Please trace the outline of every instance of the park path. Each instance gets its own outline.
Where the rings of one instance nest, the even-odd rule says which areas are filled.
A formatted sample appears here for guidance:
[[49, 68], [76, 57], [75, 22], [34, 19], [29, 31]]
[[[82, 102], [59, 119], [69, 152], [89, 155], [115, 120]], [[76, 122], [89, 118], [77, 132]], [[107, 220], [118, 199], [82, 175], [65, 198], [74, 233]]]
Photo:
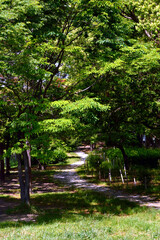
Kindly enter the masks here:
[[148, 196], [142, 196], [138, 194], [129, 194], [125, 193], [122, 191], [115, 190], [108, 187], [99, 186], [95, 184], [91, 183], [89, 183], [85, 180], [80, 178], [76, 172], [75, 168], [76, 169], [79, 166], [83, 165], [87, 156], [87, 154], [81, 151], [77, 151], [76, 153], [80, 158], [81, 159], [77, 162], [72, 164], [67, 168], [62, 169], [61, 171], [54, 175], [54, 178], [59, 181], [68, 186], [89, 190], [92, 190], [98, 192], [102, 192], [108, 196], [108, 197], [112, 197], [121, 199], [125, 199], [130, 201], [135, 202], [142, 206], [144, 206], [153, 207], [157, 209], [160, 209], [160, 202]]

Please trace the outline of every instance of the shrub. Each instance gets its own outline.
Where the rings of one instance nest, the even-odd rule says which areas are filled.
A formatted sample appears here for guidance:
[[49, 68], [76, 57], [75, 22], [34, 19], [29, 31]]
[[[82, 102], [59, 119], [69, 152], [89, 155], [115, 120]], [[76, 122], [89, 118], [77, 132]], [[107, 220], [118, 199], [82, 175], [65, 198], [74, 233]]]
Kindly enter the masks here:
[[54, 150], [53, 153], [51, 162], [54, 163], [64, 162], [67, 158], [68, 157], [65, 151], [66, 150], [60, 149], [62, 148], [58, 148]]
[[88, 163], [88, 165], [90, 168], [98, 170], [98, 167], [99, 169], [101, 162], [102, 164], [102, 159], [100, 155], [100, 154], [93, 152], [91, 152], [88, 156], [86, 160]]
[[139, 165], [147, 167], [153, 167], [153, 168], [157, 167], [159, 162], [160, 156], [160, 149], [153, 149], [137, 148], [128, 148], [127, 147], [126, 152], [129, 158], [132, 165]]
[[124, 163], [123, 158], [123, 156], [119, 148], [109, 148], [102, 151], [106, 154], [105, 155], [106, 159], [108, 159], [108, 164], [111, 166], [108, 168], [113, 168], [115, 169], [119, 168], [117, 169], [121, 168]]
[[94, 151], [89, 154], [86, 160], [87, 160], [88, 166], [91, 169], [93, 169], [97, 171], [97, 173], [100, 172], [100, 173], [105, 175], [110, 169], [119, 169], [123, 164], [123, 157], [121, 151], [117, 148], [110, 148], [108, 149], [103, 149], [99, 151]]

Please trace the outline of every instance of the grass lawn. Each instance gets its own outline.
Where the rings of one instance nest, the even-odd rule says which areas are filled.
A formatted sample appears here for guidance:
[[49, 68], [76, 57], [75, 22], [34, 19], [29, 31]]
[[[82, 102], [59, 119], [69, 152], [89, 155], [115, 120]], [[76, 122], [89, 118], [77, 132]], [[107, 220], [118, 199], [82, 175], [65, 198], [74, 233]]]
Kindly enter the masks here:
[[[80, 240], [78, 239], [87, 240], [109, 240], [116, 239], [133, 240], [131, 239], [143, 240], [160, 239], [160, 210], [150, 209], [145, 207], [141, 207], [134, 203], [123, 200], [108, 198], [103, 194], [89, 191], [77, 190], [60, 186], [53, 182], [53, 174], [60, 168], [56, 165], [54, 168], [50, 167], [47, 171], [33, 171], [33, 181], [38, 182], [37, 191], [35, 186], [35, 192], [31, 196], [31, 207], [27, 207], [23, 205], [8, 210], [8, 214], [14, 214], [14, 216], [20, 214], [36, 214], [37, 216], [35, 221], [29, 222], [14, 222], [12, 221], [0, 222], [0, 239], [11, 240], [25, 239], [30, 240], [48, 239], [61, 240]], [[10, 195], [1, 195], [0, 199], [7, 201], [16, 200]], [[72, 163], [76, 159], [70, 159]]]
[[11, 210], [10, 213], [34, 213], [38, 214], [36, 221], [28, 223], [22, 222], [0, 222], [0, 239], [6, 239], [10, 240], [15, 239], [57, 239], [61, 240], [66, 239], [93, 239], [98, 240], [103, 239], [129, 239], [127, 240], [135, 239], [139, 240], [142, 239], [146, 240], [155, 239], [160, 239], [160, 211], [144, 207], [140, 207], [134, 203], [126, 201], [121, 201], [117, 199], [108, 199], [103, 194], [87, 191], [73, 190], [69, 190], [62, 192], [38, 194], [33, 194], [31, 198], [31, 207], [27, 209], [22, 206]]

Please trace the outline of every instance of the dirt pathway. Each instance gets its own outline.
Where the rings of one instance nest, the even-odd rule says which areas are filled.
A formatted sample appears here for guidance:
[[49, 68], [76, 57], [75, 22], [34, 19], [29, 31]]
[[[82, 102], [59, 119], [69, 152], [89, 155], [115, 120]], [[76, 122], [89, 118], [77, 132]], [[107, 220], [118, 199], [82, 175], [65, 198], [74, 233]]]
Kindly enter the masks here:
[[[76, 170], [75, 170], [78, 166], [83, 165], [87, 156], [84, 152], [80, 151], [75, 153], [82, 159], [77, 162], [61, 170], [61, 171], [54, 175], [54, 178], [59, 181], [63, 182], [63, 184], [67, 186], [65, 187], [70, 187], [72, 186], [78, 188], [91, 190], [99, 192], [103, 192], [105, 194], [109, 197], [112, 197], [122, 199], [126, 199], [131, 201], [136, 202], [141, 205], [145, 205], [149, 207], [153, 207], [157, 209], [160, 209], [160, 202], [156, 201], [148, 196], [132, 195], [127, 194], [121, 191], [114, 190], [109, 187], [105, 187], [99, 186], [95, 184], [89, 183], [85, 180], [80, 178], [76, 172]], [[33, 214], [9, 214], [9, 215], [5, 213], [7, 209], [15, 207], [19, 205], [19, 201], [8, 200], [4, 198], [0, 198], [0, 222], [9, 221], [26, 221], [24, 222], [36, 221], [36, 219], [37, 215]], [[59, 186], [56, 190], [56, 184], [54, 183], [50, 183], [50, 192], [60, 191]], [[44, 188], [45, 189], [40, 189], [41, 191], [39, 192], [46, 192], [46, 185], [40, 187]], [[15, 183], [13, 187], [17, 188], [17, 186], [15, 187]], [[10, 184], [8, 188], [11, 188]], [[48, 187], [48, 182], [47, 185]]]
[[121, 191], [114, 190], [109, 187], [105, 187], [99, 186], [95, 184], [89, 183], [85, 180], [80, 178], [76, 172], [76, 170], [75, 170], [78, 166], [83, 165], [87, 156], [88, 155], [81, 151], [79, 151], [75, 153], [80, 157], [81, 157], [81, 160], [75, 163], [70, 165], [71, 166], [66, 169], [65, 167], [63, 170], [56, 174], [54, 176], [55, 179], [60, 181], [64, 183], [63, 184], [79, 188], [101, 192], [105, 193], [107, 196], [121, 199], [125, 199], [134, 202], [136, 202], [142, 206], [155, 207], [153, 208], [160, 209], [160, 202], [148, 196], [143, 196], [136, 194], [128, 194]]

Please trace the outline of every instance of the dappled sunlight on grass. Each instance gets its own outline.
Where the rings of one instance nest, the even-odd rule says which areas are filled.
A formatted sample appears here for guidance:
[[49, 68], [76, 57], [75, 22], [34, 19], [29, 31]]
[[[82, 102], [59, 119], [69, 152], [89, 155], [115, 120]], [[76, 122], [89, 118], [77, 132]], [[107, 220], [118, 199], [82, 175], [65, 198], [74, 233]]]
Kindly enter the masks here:
[[53, 221], [56, 216], [61, 216], [65, 217], [70, 218], [70, 215], [75, 214], [81, 214], [86, 216], [96, 214], [122, 215], [127, 214], [131, 214], [139, 212], [145, 211], [146, 208], [139, 207], [136, 203], [129, 202], [125, 200], [113, 199], [107, 198], [102, 194], [89, 191], [77, 191], [63, 192], [40, 194], [36, 194], [32, 195], [31, 201], [32, 205], [42, 210], [43, 212], [43, 220], [46, 213], [50, 222], [53, 217]]
[[[6, 222], [0, 223], [0, 238], [9, 240], [16, 239], [28, 239], [36, 240], [41, 239], [73, 240], [74, 239], [80, 240], [88, 239], [92, 240], [117, 239], [115, 240], [124, 239], [140, 239], [144, 240], [159, 239], [160, 235], [158, 231], [160, 224], [160, 213], [152, 209], [143, 208], [133, 203], [126, 201], [121, 201], [117, 199], [108, 199], [103, 194], [86, 191], [68, 191], [61, 193], [33, 194], [31, 200], [32, 206], [28, 210], [28, 214], [35, 211], [39, 214], [35, 222]], [[21, 212], [24, 206], [18, 207]], [[18, 208], [15, 209], [17, 212]]]
[[[107, 197], [104, 193], [96, 192], [89, 190], [77, 190], [73, 187], [63, 185], [59, 183], [57, 184], [53, 177], [56, 172], [64, 169], [62, 165], [57, 166], [50, 166], [44, 171], [33, 171], [33, 188], [34, 192], [31, 196], [31, 206], [20, 204], [20, 199], [16, 199], [11, 196], [4, 195], [1, 201], [6, 201], [11, 202], [10, 207], [7, 212], [9, 217], [14, 217], [14, 222], [12, 218], [4, 222], [0, 222], [0, 239], [12, 240], [15, 239], [28, 239], [35, 240], [40, 239], [71, 240], [75, 239], [80, 240], [88, 239], [93, 240], [113, 240], [126, 239], [131, 240], [133, 239], [140, 240], [160, 239], [160, 235], [159, 231], [160, 227], [160, 210], [150, 209], [146, 207], [141, 207], [134, 202], [130, 202], [126, 200], [115, 199]], [[77, 158], [70, 158], [70, 164], [78, 160]], [[15, 206], [11, 204], [13, 200], [17, 203]], [[69, 165], [64, 167], [68, 169]]]
[[[31, 194], [31, 206], [27, 207], [21, 204], [11, 209], [8, 213], [13, 214], [14, 217], [19, 214], [23, 214], [27, 215], [32, 214], [36, 216], [35, 221], [26, 222], [21, 220], [16, 222], [10, 221], [0, 222], [0, 239], [4, 239], [8, 240], [19, 239], [29, 239], [33, 240], [42, 239], [73, 240], [73, 239], [80, 240], [88, 239], [93, 240], [102, 240], [107, 239], [112, 240], [127, 239], [131, 240], [132, 239], [143, 240], [158, 239], [160, 235], [158, 231], [160, 227], [160, 212], [153, 209], [149, 209], [145, 207], [140, 207], [135, 203], [124, 200], [115, 199], [106, 197], [103, 193], [89, 191], [77, 190], [69, 188], [62, 192], [39, 193]], [[6, 196], [5, 198], [9, 200], [13, 198]]]

